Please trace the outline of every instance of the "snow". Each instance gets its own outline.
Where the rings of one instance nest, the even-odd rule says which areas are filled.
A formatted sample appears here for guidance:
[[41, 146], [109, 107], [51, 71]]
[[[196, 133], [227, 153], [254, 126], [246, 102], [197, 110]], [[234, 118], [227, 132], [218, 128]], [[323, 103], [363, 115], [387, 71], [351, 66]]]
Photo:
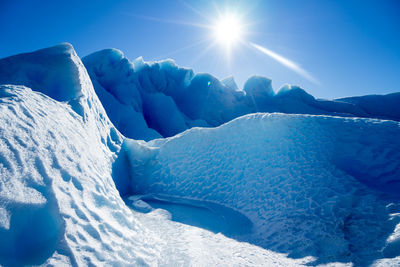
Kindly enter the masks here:
[[34, 92], [25, 87], [6, 85], [0, 87], [2, 97], [0, 105], [0, 138], [2, 146], [0, 166], [0, 203], [1, 207], [0, 216], [0, 265], [35, 265], [39, 264], [70, 265], [176, 265], [217, 265], [234, 264], [245, 265], [270, 263], [285, 266], [293, 266], [307, 261], [307, 259], [293, 260], [287, 258], [283, 255], [270, 251], [195, 227], [180, 224], [170, 221], [165, 213], [153, 212], [147, 215], [133, 212], [124, 204], [112, 180], [112, 163], [115, 156], [108, 147], [107, 142], [103, 143], [99, 137], [97, 128], [90, 127], [66, 104], [55, 101], [42, 94]]
[[397, 103], [400, 103], [400, 93], [391, 93], [393, 94], [381, 95], [370, 95], [358, 97], [351, 97], [339, 99], [341, 101], [349, 103], [354, 104], [361, 107], [366, 113], [371, 114], [375, 114], [383, 118], [388, 117], [400, 118], [400, 110]]
[[[28, 265], [55, 262], [59, 264], [67, 262], [76, 265], [99, 264], [104, 261], [129, 264], [153, 262], [156, 254], [150, 245], [157, 240], [145, 236], [140, 238], [141, 247], [135, 250], [131, 249], [139, 242], [138, 234], [146, 231], [135, 231], [141, 228], [134, 220], [132, 214], [122, 201], [111, 177], [111, 166], [121, 142], [121, 136], [108, 119], [96, 95], [86, 71], [70, 45], [61, 45], [52, 48], [1, 60], [0, 64], [19, 65], [20, 76], [2, 77], [3, 82], [32, 85], [33, 81], [16, 78], [26, 77], [24, 59], [36, 58], [35, 63], [50, 72], [49, 77], [44, 76], [40, 87], [34, 87], [37, 93], [26, 87], [11, 85], [3, 85], [0, 89], [1, 128], [0, 135], [1, 144], [0, 159], [1, 184], [0, 189], [0, 206], [8, 212], [0, 219], [6, 227], [0, 231], [0, 264], [11, 265]], [[60, 103], [41, 93], [55, 93], [50, 90], [54, 80], [69, 74], [70, 86], [62, 89], [78, 92], [82, 113], [76, 113], [68, 98], [59, 98]], [[61, 66], [55, 69], [54, 62]], [[65, 91], [57, 93], [60, 97]]]
[[168, 211], [171, 215], [171, 220], [198, 227], [211, 231], [217, 234], [221, 233], [226, 236], [240, 240], [242, 236], [249, 234], [252, 230], [253, 225], [247, 217], [234, 210], [215, 203], [204, 201], [198, 201], [190, 199], [174, 198], [172, 197], [148, 195], [136, 195], [128, 198], [127, 202], [128, 206], [137, 211], [146, 213], [154, 210], [155, 209], [162, 209]]
[[255, 114], [241, 117], [219, 127], [210, 129], [192, 129], [172, 138], [155, 140], [147, 144], [125, 139], [124, 144], [130, 163], [132, 194], [152, 194], [192, 200], [212, 202], [236, 210], [249, 218], [254, 226], [251, 235], [239, 237], [250, 243], [274, 251], [285, 253], [294, 258], [315, 257], [317, 263], [341, 262], [345, 263], [352, 262], [358, 265], [367, 265], [377, 259], [399, 257], [398, 237], [392, 237], [400, 221], [398, 196], [400, 177], [400, 127], [399, 122], [362, 119], [317, 116], [274, 114]]
[[[209, 74], [194, 74], [192, 70], [178, 67], [172, 60], [149, 63], [138, 58], [131, 62], [118, 50], [110, 49], [97, 52], [84, 58], [84, 66], [70, 44], [61, 45], [0, 60], [0, 184], [0, 265], [64, 265], [207, 266], [293, 266], [306, 265], [337, 266], [396, 266], [400, 261], [400, 123], [390, 120], [358, 118], [353, 116], [399, 119], [396, 104], [399, 94], [347, 98], [331, 101], [315, 99], [300, 87], [285, 85], [275, 94], [270, 79], [258, 76], [251, 77], [239, 91], [232, 77], [221, 81]], [[304, 114], [263, 113], [246, 114], [260, 111]]]
[[17, 55], [0, 60], [0, 84], [11, 84], [26, 85], [34, 90], [38, 90], [58, 101], [69, 101], [77, 113], [81, 113], [82, 108], [79, 102], [83, 95], [83, 87], [80, 83], [80, 79], [71, 79], [71, 77], [79, 77], [79, 68], [83, 67], [70, 44], [63, 44], [55, 47], [39, 50], [33, 53], [28, 53], [21, 55]]
[[[13, 83], [18, 85], [0, 85], [0, 265], [71, 265], [75, 266], [98, 265], [217, 265], [270, 265], [293, 266], [309, 262], [310, 258], [290, 259], [284, 255], [199, 228], [171, 221], [167, 212], [159, 209], [146, 214], [133, 211], [126, 206], [117, 189], [117, 170], [128, 166], [121, 154], [125, 153], [120, 144], [126, 139], [111, 124], [100, 103], [85, 69], [70, 45], [65, 44], [48, 49], [48, 55], [46, 49], [13, 58], [0, 60], [0, 65], [7, 64], [19, 71], [18, 76], [0, 75], [5, 83]], [[63, 75], [71, 67], [77, 72], [70, 72], [70, 80], [74, 82], [69, 89], [76, 93], [80, 109], [76, 113], [76, 106], [69, 97], [56, 99], [50, 98], [53, 79]], [[24, 60], [25, 55], [28, 63], [31, 57], [36, 58], [34, 62], [43, 69], [49, 69], [49, 77], [44, 75], [41, 85], [30, 89], [34, 82], [27, 78]], [[145, 157], [149, 149], [145, 142], [136, 142], [141, 146], [146, 146], [141, 155]], [[49, 57], [62, 66], [54, 67]], [[55, 94], [62, 97], [64, 91]], [[122, 166], [116, 167], [117, 161]]]
[[171, 59], [155, 62], [146, 62], [140, 57], [132, 61], [126, 58], [121, 51], [114, 49], [106, 49], [92, 54], [82, 59], [94, 84], [95, 89], [109, 116], [114, 125], [127, 137], [139, 140], [150, 140], [162, 137], [170, 137], [193, 127], [215, 127], [243, 115], [256, 112], [274, 112], [300, 114], [331, 115], [349, 117], [363, 117], [400, 120], [400, 112], [397, 106], [399, 99], [399, 94], [393, 94], [382, 96], [373, 95], [369, 96], [331, 100], [316, 99], [299, 86], [284, 85], [275, 93], [272, 87], [270, 79], [259, 76], [250, 77], [244, 85], [243, 90], [238, 89], [233, 77], [226, 78], [221, 81], [209, 74], [203, 73], [194, 74], [193, 70], [179, 67]]
[[[185, 119], [172, 100], [170, 96], [160, 93], [153, 87], [156, 86], [165, 87], [166, 80], [157, 81], [156, 76], [164, 74], [163, 67], [169, 67], [168, 62], [150, 67], [139, 58], [133, 63], [126, 59], [120, 51], [115, 49], [109, 49], [97, 52], [84, 58], [83, 61], [91, 77], [97, 77], [93, 79], [96, 92], [108, 113], [108, 115], [113, 123], [125, 136], [146, 140], [162, 137], [161, 133], [170, 136], [180, 132], [186, 129]], [[165, 116], [172, 116], [175, 122], [164, 125], [166, 120]], [[185, 70], [177, 70], [174, 74], [180, 77], [186, 75]], [[169, 82], [173, 86], [175, 86], [173, 77]], [[138, 77], [137, 72], [142, 73], [142, 75]], [[151, 80], [154, 76], [154, 86]], [[158, 84], [164, 82], [164, 84]]]

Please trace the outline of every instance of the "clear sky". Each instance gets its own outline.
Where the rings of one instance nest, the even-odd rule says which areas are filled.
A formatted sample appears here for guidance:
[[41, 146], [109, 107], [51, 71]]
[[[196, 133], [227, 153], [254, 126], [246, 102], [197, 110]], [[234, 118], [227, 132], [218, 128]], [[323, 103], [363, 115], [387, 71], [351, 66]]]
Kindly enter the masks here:
[[[142, 55], [145, 61], [173, 58], [178, 65], [193, 68], [195, 72], [207, 72], [221, 78], [233, 75], [240, 88], [248, 77], [255, 74], [272, 78], [274, 90], [286, 83], [299, 85], [318, 98], [330, 98], [369, 94], [381, 94], [400, 91], [400, 0], [357, 1], [353, 0], [334, 1], [326, 0], [224, 1], [159, 0], [135, 1], [102, 0], [92, 1], [40, 1], [0, 0], [0, 58], [19, 53], [31, 51], [64, 42], [71, 42], [81, 57], [105, 48], [119, 48], [130, 60]], [[216, 42], [212, 31], [208, 26], [213, 26], [221, 14], [236, 13], [243, 25], [242, 41], [233, 46], [228, 57], [225, 45]]]

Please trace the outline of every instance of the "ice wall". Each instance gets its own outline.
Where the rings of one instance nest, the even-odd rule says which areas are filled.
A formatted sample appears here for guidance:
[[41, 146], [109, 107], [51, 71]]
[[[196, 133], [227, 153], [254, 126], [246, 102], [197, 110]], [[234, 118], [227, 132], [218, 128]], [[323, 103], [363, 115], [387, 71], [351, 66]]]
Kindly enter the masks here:
[[121, 51], [114, 49], [107, 49], [92, 54], [82, 59], [94, 84], [95, 89], [109, 116], [114, 124], [125, 136], [135, 139], [151, 140], [158, 137], [169, 137], [195, 126], [214, 127], [246, 114], [258, 112], [277, 112], [299, 114], [331, 115], [349, 117], [364, 117], [400, 120], [400, 110], [398, 106], [398, 94], [392, 94], [384, 96], [368, 96], [361, 98], [348, 98], [333, 100], [326, 100], [316, 99], [298, 86], [285, 85], [275, 93], [271, 85], [271, 80], [264, 77], [256, 76], [251, 77], [246, 81], [243, 90], [239, 90], [233, 78], [229, 77], [221, 81], [209, 74], [202, 73], [194, 74], [192, 70], [179, 67], [171, 59], [157, 62], [144, 62], [142, 58], [131, 61], [125, 57]]

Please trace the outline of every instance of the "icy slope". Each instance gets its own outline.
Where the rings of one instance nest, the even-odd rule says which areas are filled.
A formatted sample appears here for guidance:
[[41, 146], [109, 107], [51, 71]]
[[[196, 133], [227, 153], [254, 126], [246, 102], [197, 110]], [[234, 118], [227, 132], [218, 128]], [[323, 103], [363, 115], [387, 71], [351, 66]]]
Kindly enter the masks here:
[[370, 264], [377, 259], [399, 257], [400, 253], [399, 225], [400, 219], [400, 126], [398, 122], [367, 119], [357, 119], [317, 116], [273, 114], [255, 114], [242, 117], [216, 128], [208, 129], [195, 128], [171, 138], [155, 140], [147, 144], [124, 140], [120, 158], [125, 157], [129, 162], [131, 192], [135, 194], [147, 194], [210, 201], [235, 209], [248, 217], [254, 225], [252, 234], [238, 238], [274, 251], [288, 253], [290, 257], [314, 256], [317, 263], [342, 262], [352, 262], [358, 265]]
[[84, 74], [86, 72], [80, 60], [77, 56], [71, 45], [66, 44], [56, 46], [36, 51], [32, 53], [26, 53], [5, 58], [0, 60], [0, 84], [11, 84], [24, 85], [34, 90], [42, 92], [55, 100], [68, 102], [71, 106], [78, 114], [83, 115], [84, 101], [91, 93], [87, 88], [90, 82]]
[[[283, 255], [197, 228], [171, 222], [166, 214], [157, 210], [145, 215], [131, 211], [122, 201], [113, 181], [113, 163], [120, 148], [122, 138], [109, 121], [95, 93], [84, 67], [70, 45], [64, 44], [58, 46], [0, 60], [0, 66], [4, 71], [7, 65], [14, 73], [0, 72], [2, 82], [32, 86], [35, 91], [23, 86], [13, 85], [0, 85], [0, 265], [34, 265], [43, 264], [83, 266], [92, 265], [133, 265], [137, 266], [174, 265], [271, 265], [290, 266], [307, 262], [288, 259]], [[42, 76], [30, 75], [35, 68], [41, 69]]]
[[112, 154], [96, 129], [89, 126], [68, 106], [36, 93], [25, 87], [0, 86], [1, 129], [0, 140], [1, 147], [0, 152], [0, 205], [3, 212], [0, 234], [0, 264], [11, 265], [40, 264], [50, 257], [57, 262], [64, 261], [70, 264], [86, 264], [90, 262], [94, 264], [104, 261], [111, 262], [140, 263], [144, 260], [154, 260], [154, 252], [150, 244], [157, 241], [141, 235], [147, 231], [137, 223], [120, 198], [111, 178], [111, 166]]
[[0, 166], [1, 171], [0, 202], [2, 217], [0, 264], [40, 264], [52, 255], [51, 261], [65, 261], [71, 264], [95, 263], [101, 261], [134, 263], [149, 259], [154, 260], [154, 253], [150, 256], [152, 249], [148, 247], [146, 253], [140, 250], [146, 246], [146, 238], [142, 238], [143, 245], [133, 252], [132, 248], [135, 244], [138, 226], [120, 198], [111, 177], [111, 165], [121, 142], [120, 136], [108, 119], [95, 93], [86, 71], [71, 45], [63, 44], [58, 46], [0, 60], [0, 78], [3, 83], [27, 85], [64, 103], [55, 100], [24, 87], [2, 85], [0, 92], [1, 97]]
[[346, 98], [331, 101], [316, 99], [299, 87], [285, 85], [275, 93], [271, 85], [271, 80], [258, 76], [250, 77], [245, 84], [243, 90], [239, 90], [232, 76], [221, 81], [208, 74], [194, 74], [192, 70], [178, 67], [172, 60], [168, 60], [156, 62], [144, 62], [141, 57], [131, 62], [125, 57], [121, 51], [114, 49], [107, 49], [92, 54], [82, 59], [94, 84], [95, 89], [111, 120], [118, 129], [128, 138], [150, 140], [161, 136], [166, 137], [172, 136], [194, 126], [217, 126], [243, 115], [256, 112], [277, 112], [301, 114], [314, 114], [379, 118], [395, 120], [400, 120], [400, 110], [398, 106], [398, 94], [392, 94], [384, 96], [367, 96], [363, 98]]

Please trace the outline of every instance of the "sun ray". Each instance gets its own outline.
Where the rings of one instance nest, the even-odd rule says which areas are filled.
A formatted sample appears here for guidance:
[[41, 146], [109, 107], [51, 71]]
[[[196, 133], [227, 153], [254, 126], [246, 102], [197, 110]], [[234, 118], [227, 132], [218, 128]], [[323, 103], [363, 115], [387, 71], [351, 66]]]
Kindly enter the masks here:
[[213, 47], [217, 44], [214, 42], [212, 42], [202, 50], [195, 58], [191, 60], [190, 64], [193, 65], [202, 57]]
[[154, 57], [157, 59], [155, 60], [160, 60], [165, 59], [165, 58], [177, 53], [183, 51], [187, 49], [201, 45], [210, 41], [210, 38], [206, 38], [199, 41], [177, 49], [167, 53], [168, 54], [163, 54], [165, 55]]
[[137, 18], [142, 19], [149, 20], [162, 23], [175, 24], [187, 26], [191, 26], [199, 28], [205, 28], [210, 29], [211, 27], [210, 25], [197, 23], [193, 23], [184, 21], [172, 20], [163, 19], [155, 17], [139, 15], [128, 14], [130, 15]]
[[[229, 6], [226, 1], [226, 5], [221, 7], [216, 1], [212, 1], [215, 12], [214, 19], [208, 16], [191, 5], [184, 0], [178, 0], [181, 4], [206, 20], [208, 24], [195, 23], [191, 22], [158, 18], [156, 17], [128, 14], [139, 18], [164, 23], [174, 24], [206, 29], [212, 33], [209, 37], [183, 47], [177, 49], [157, 58], [167, 57], [192, 47], [198, 46], [211, 40], [210, 44], [200, 51], [192, 61], [192, 65], [212, 48], [218, 45], [223, 48], [222, 53], [216, 54], [219, 56], [213, 58], [215, 61], [222, 54], [224, 55], [225, 66], [230, 68], [232, 58], [231, 57], [233, 50], [239, 45], [247, 46], [264, 54], [300, 75], [304, 78], [318, 85], [321, 83], [312, 75], [295, 62], [265, 47], [246, 40], [251, 35], [256, 35], [261, 33], [253, 30], [255, 25], [265, 22], [266, 19], [255, 21], [255, 20], [248, 22], [245, 19], [252, 10], [256, 8], [255, 4], [250, 7], [244, 8], [240, 6]], [[263, 33], [265, 36], [269, 33]]]
[[299, 65], [291, 60], [286, 58], [281, 55], [266, 48], [260, 45], [250, 42], [249, 43], [250, 46], [267, 55], [276, 61], [299, 74], [308, 80], [316, 84], [320, 84], [318, 80], [312, 76], [309, 72], [304, 69]]
[[209, 21], [213, 20], [211, 18], [207, 16], [203, 13], [185, 1], [183, 0], [179, 0], [179, 2], [191, 10], [195, 13], [199, 15], [208, 21]]

